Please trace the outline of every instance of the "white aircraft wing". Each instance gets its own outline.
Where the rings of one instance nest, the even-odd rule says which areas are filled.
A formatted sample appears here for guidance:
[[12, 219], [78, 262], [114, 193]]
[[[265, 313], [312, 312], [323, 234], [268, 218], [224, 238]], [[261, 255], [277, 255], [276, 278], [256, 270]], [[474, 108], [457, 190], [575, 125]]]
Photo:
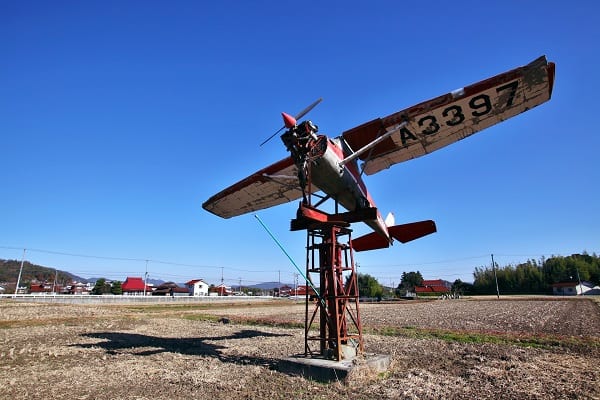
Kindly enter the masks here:
[[355, 152], [387, 132], [396, 131], [371, 149], [360, 155], [365, 174], [374, 174], [395, 164], [419, 157], [439, 149], [530, 109], [550, 99], [554, 82], [555, 64], [547, 61], [544, 55], [529, 64], [446, 94], [382, 118], [381, 117], [345, 132], [341, 135]]
[[263, 209], [295, 200], [301, 198], [302, 194], [297, 175], [297, 168], [290, 156], [257, 172], [225, 189], [211, 197], [202, 205], [204, 209], [220, 217], [228, 218]]

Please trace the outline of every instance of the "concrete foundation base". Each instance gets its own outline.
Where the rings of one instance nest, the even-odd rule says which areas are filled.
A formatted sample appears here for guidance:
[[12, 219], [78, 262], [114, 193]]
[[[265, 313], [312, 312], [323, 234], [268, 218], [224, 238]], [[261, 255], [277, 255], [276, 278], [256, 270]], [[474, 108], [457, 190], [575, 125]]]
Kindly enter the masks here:
[[368, 354], [363, 354], [352, 358], [339, 361], [335, 361], [323, 358], [306, 357], [303, 355], [294, 356], [284, 359], [279, 362], [278, 369], [282, 372], [302, 376], [306, 378], [324, 382], [335, 381], [344, 381], [358, 375], [385, 372], [389, 368], [390, 362], [390, 355]]

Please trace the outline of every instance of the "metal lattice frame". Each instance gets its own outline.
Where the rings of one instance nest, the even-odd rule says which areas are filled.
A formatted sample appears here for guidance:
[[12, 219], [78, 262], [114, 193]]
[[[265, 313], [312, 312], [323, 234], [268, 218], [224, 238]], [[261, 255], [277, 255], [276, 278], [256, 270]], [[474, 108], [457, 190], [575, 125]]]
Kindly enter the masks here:
[[[313, 274], [319, 276], [319, 295], [315, 302], [311, 302], [308, 293], [306, 298], [305, 329], [305, 356], [321, 356], [339, 361], [345, 358], [344, 346], [348, 346], [350, 350], [357, 354], [363, 351], [362, 328], [359, 313], [359, 296], [352, 249], [351, 244], [351, 230], [333, 223], [322, 223], [307, 229], [307, 252], [306, 277], [310, 280], [310, 284], [314, 286]], [[312, 328], [316, 321], [318, 315], [319, 325], [318, 335]], [[347, 243], [340, 243], [339, 239], [347, 237]], [[318, 342], [318, 350], [314, 344]]]

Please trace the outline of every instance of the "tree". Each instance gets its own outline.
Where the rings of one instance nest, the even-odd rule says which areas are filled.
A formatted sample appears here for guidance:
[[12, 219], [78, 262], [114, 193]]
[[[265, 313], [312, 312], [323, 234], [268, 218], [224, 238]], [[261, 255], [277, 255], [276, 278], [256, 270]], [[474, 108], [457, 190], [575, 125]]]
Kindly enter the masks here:
[[401, 276], [401, 281], [399, 285], [396, 289], [396, 295], [401, 296], [405, 296], [407, 292], [414, 292], [416, 286], [420, 286], [423, 282], [423, 278], [422, 274], [418, 271], [414, 272], [412, 271], [407, 273], [403, 272]]
[[482, 267], [476, 267], [473, 274], [474, 280], [473, 287], [475, 294], [492, 294], [496, 292], [495, 285], [495, 281], [494, 272], [492, 268], [488, 267], [480, 266]]
[[357, 273], [357, 283], [359, 291], [359, 296], [364, 297], [372, 297], [381, 298], [383, 293], [383, 288], [376, 279], [368, 274]]
[[462, 295], [469, 294], [472, 292], [473, 285], [469, 283], [463, 282], [459, 279], [456, 279], [452, 285], [451, 291], [455, 294], [462, 296]]
[[94, 288], [93, 288], [91, 293], [94, 295], [100, 295], [104, 294], [111, 293], [111, 284], [107, 283], [105, 278], [99, 278], [96, 282]]
[[[562, 282], [590, 281], [594, 284], [600, 283], [600, 259], [595, 255], [584, 254], [575, 254], [566, 257], [560, 256], [553, 256], [547, 259], [543, 258], [538, 262], [534, 260], [529, 260], [516, 266], [509, 265], [502, 267], [496, 266], [497, 283], [501, 293], [516, 293], [520, 294], [541, 293], [548, 293], [552, 284]], [[490, 294], [495, 293], [495, 280], [493, 267], [479, 267], [475, 268], [473, 289], [476, 294]]]
[[119, 281], [115, 281], [112, 283], [111, 292], [112, 294], [117, 295], [122, 295], [123, 291], [122, 290], [122, 283]]

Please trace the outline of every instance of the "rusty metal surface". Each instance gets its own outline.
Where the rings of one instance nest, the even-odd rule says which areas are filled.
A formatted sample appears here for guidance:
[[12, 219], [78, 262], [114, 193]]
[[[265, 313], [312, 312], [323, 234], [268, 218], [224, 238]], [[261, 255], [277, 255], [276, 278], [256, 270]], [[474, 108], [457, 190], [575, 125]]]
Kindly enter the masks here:
[[[395, 164], [425, 155], [469, 136], [484, 129], [524, 112], [550, 99], [554, 81], [554, 63], [549, 63], [543, 55], [529, 64], [418, 104], [385, 117], [379, 118], [347, 131], [342, 134], [351, 147], [355, 150], [374, 140], [385, 132], [396, 130], [390, 137], [376, 146], [372, 152], [363, 155], [359, 158], [366, 160], [364, 167], [365, 174], [372, 174], [387, 168]], [[398, 127], [402, 122], [409, 122], [405, 127]]]
[[[356, 346], [359, 353], [364, 350], [359, 310], [359, 295], [355, 270], [354, 259], [351, 245], [339, 242], [339, 238], [346, 238], [351, 243], [350, 230], [331, 224], [324, 224], [319, 227], [307, 230], [307, 256], [306, 275], [312, 280], [311, 274], [319, 275], [320, 299], [311, 307], [307, 298], [305, 322], [305, 356], [327, 357], [339, 361], [345, 357], [342, 346]], [[318, 320], [319, 326], [318, 335], [311, 334], [312, 325]], [[350, 276], [345, 283], [345, 276]]]
[[[203, 203], [203, 208], [208, 211], [223, 218], [228, 218], [263, 209], [295, 200], [303, 196], [298, 184], [297, 173], [297, 168], [291, 158], [288, 157], [251, 175], [245, 179], [223, 190]], [[317, 187], [312, 191], [318, 191]]]

